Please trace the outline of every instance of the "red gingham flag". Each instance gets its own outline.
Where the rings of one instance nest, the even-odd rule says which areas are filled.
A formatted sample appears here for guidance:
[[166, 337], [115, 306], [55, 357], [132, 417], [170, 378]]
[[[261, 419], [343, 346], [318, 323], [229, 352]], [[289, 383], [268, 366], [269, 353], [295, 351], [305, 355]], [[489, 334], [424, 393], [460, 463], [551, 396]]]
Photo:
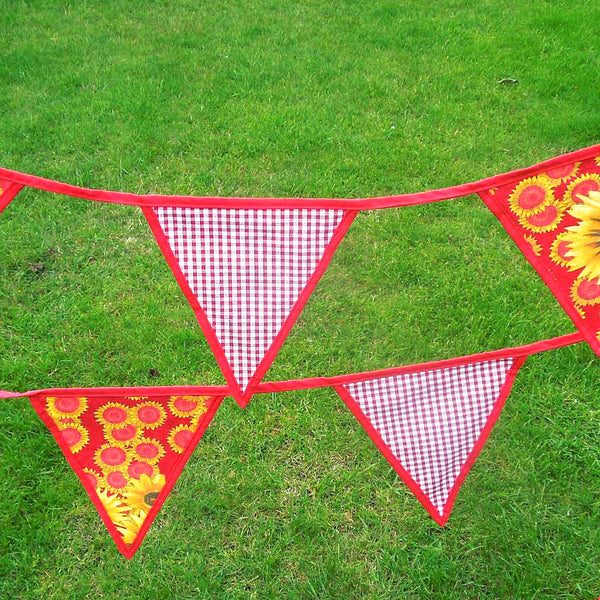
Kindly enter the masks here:
[[155, 207], [154, 212], [179, 268], [216, 338], [242, 392], [247, 386], [279, 334], [322, 259], [345, 214], [344, 210], [322, 209], [224, 209], [173, 207]]
[[394, 376], [351, 383], [337, 389], [340, 394], [380, 449], [438, 523], [444, 524], [448, 517], [457, 492], [501, 409], [515, 374], [523, 361], [510, 358], [469, 363], [443, 368], [417, 371]]

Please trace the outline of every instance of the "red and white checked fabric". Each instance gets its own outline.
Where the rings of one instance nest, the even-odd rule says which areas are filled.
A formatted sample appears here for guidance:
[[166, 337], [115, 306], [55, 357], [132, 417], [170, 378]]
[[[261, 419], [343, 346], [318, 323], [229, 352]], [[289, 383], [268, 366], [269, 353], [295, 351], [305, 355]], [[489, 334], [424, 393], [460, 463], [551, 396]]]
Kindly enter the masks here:
[[364, 381], [345, 385], [346, 389], [396, 458], [419, 486], [442, 517], [452, 489], [468, 457], [475, 446], [499, 396], [513, 362], [513, 358], [506, 358]]
[[171, 248], [187, 281], [215, 332], [241, 389], [245, 389], [314, 272], [346, 211], [329, 209], [225, 209], [170, 207], [154, 207], [155, 213]]

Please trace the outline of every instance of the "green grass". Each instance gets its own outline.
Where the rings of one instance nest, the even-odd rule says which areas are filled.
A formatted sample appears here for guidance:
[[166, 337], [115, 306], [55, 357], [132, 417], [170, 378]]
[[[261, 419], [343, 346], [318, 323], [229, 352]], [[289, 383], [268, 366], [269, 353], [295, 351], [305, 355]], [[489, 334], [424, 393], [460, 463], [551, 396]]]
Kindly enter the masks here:
[[[0, 165], [85, 186], [144, 193], [356, 197], [425, 190], [468, 181], [523, 166], [600, 141], [598, 2], [500, 0], [407, 2], [200, 2], [186, 0], [105, 3], [1, 0], [0, 75]], [[600, 592], [600, 452], [598, 381], [600, 362], [584, 344], [530, 358], [444, 529], [430, 519], [331, 389], [255, 397], [245, 412], [226, 400], [133, 561], [122, 559], [53, 440], [25, 400], [0, 402], [0, 598], [182, 598], [594, 599]], [[360, 214], [268, 375], [268, 379], [331, 375], [451, 357], [524, 343], [572, 331], [572, 324], [481, 201], [473, 197], [426, 206]], [[223, 380], [191, 311], [173, 279], [138, 209], [96, 204], [26, 189], [0, 217], [0, 388], [13, 390], [60, 386], [216, 384]], [[519, 80], [516, 85], [496, 83], [507, 76]]]

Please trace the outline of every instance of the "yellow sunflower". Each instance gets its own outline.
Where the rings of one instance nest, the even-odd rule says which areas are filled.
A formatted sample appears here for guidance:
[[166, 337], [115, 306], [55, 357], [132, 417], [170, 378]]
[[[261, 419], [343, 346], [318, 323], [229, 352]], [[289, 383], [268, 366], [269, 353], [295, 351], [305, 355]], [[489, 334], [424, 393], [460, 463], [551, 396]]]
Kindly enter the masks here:
[[527, 215], [524, 214], [519, 217], [520, 224], [525, 228], [536, 233], [543, 233], [551, 231], [557, 228], [563, 217], [566, 209], [556, 201], [542, 207], [542, 211]]
[[97, 449], [94, 455], [94, 461], [104, 473], [111, 472], [118, 470], [124, 471], [130, 462], [132, 457], [122, 448], [108, 442]]
[[154, 429], [164, 424], [166, 417], [166, 412], [164, 408], [160, 403], [151, 401], [145, 401], [130, 409], [134, 420], [133, 422], [137, 425], [145, 429]]
[[46, 397], [46, 409], [48, 413], [55, 421], [59, 421], [61, 419], [70, 418], [77, 419], [87, 408], [87, 399], [84, 397]]
[[551, 182], [555, 186], [575, 176], [581, 163], [577, 161], [577, 163], [559, 167], [555, 167], [547, 170], [544, 174]]
[[570, 248], [569, 242], [565, 238], [570, 234], [567, 232], [561, 232], [553, 242], [550, 251], [550, 257], [552, 261], [560, 266], [567, 266], [571, 259], [568, 255]]
[[146, 462], [154, 466], [165, 454], [165, 450], [160, 442], [154, 439], [145, 437], [138, 440], [127, 453], [131, 456], [132, 460], [138, 460]]
[[590, 173], [579, 177], [570, 183], [567, 188], [563, 199], [562, 204], [567, 208], [579, 203], [580, 198], [583, 196], [588, 196], [591, 191], [596, 192], [600, 190], [600, 175], [594, 173]]
[[131, 417], [128, 407], [122, 404], [114, 402], [110, 402], [105, 404], [97, 409], [94, 414], [97, 421], [104, 427], [109, 427], [124, 426], [130, 421]]
[[565, 255], [570, 259], [567, 266], [571, 270], [583, 269], [580, 274], [580, 278], [593, 279], [600, 277], [600, 192], [590, 191], [588, 196], [578, 196], [582, 203], [573, 205], [569, 211], [570, 215], [580, 221], [577, 225], [569, 227], [562, 240], [569, 244], [569, 250]]
[[86, 478], [87, 478], [89, 482], [93, 487], [95, 489], [99, 487], [99, 483], [101, 479], [101, 475], [92, 469], [85, 467], [81, 470], [86, 474]]
[[141, 510], [137, 513], [131, 512], [128, 517], [122, 521], [118, 527], [118, 531], [123, 538], [125, 544], [130, 545], [135, 541], [139, 531], [145, 520], [147, 515], [145, 511]]
[[204, 396], [171, 396], [168, 403], [169, 411], [175, 416], [184, 418], [204, 414], [207, 410], [207, 401], [211, 398]]
[[576, 306], [592, 306], [600, 303], [600, 278], [588, 279], [580, 276], [576, 279], [571, 288], [571, 297]]
[[127, 423], [123, 425], [112, 426], [104, 428], [104, 435], [106, 440], [112, 444], [123, 448], [130, 447], [140, 440], [142, 436], [142, 429], [136, 424]]
[[78, 421], [70, 423], [57, 423], [63, 440], [74, 454], [80, 451], [89, 441], [89, 433]]
[[540, 256], [542, 252], [542, 248], [535, 238], [533, 236], [525, 235], [524, 238], [530, 245], [532, 249], [532, 250], [536, 256]]
[[153, 465], [147, 462], [143, 461], [133, 460], [129, 465], [127, 471], [128, 476], [133, 479], [139, 479], [143, 473], [144, 474], [151, 478], [157, 473], [157, 468]]
[[164, 474], [158, 474], [151, 478], [142, 473], [139, 480], [135, 480], [130, 483], [124, 492], [125, 501], [131, 509], [136, 510], [149, 511], [166, 482]]
[[105, 475], [102, 479], [102, 486], [108, 490], [118, 494], [122, 495], [127, 487], [131, 480], [127, 472], [123, 472], [118, 470], [114, 470], [105, 474]]
[[171, 429], [167, 439], [170, 446], [175, 452], [182, 454], [190, 443], [194, 434], [194, 430], [184, 424]]
[[98, 496], [107, 512], [110, 519], [115, 525], [119, 525], [123, 520], [127, 518], [129, 510], [127, 506], [124, 505], [122, 500], [115, 495], [110, 495], [103, 489], [99, 489], [97, 492]]
[[189, 428], [193, 431], [195, 432], [198, 428], [200, 423], [204, 418], [204, 414], [202, 414], [194, 415], [189, 421]]
[[511, 210], [520, 217], [527, 217], [542, 212], [546, 206], [554, 201], [554, 197], [551, 182], [546, 176], [537, 176], [525, 179], [520, 182], [512, 193], [509, 198], [509, 202]]

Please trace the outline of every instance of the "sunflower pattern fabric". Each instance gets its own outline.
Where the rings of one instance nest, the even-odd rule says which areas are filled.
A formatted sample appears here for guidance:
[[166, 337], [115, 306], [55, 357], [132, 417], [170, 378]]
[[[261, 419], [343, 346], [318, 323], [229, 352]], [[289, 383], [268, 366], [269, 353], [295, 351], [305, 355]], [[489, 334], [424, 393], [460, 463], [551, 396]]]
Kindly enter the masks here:
[[510, 184], [480, 192], [480, 197], [494, 213], [553, 293], [596, 353], [600, 355], [600, 155], [543, 170]]
[[91, 396], [62, 394], [58, 395], [35, 395], [30, 398], [35, 410], [49, 428], [76, 474], [80, 479], [121, 552], [128, 558], [134, 554], [164, 501], [215, 412], [222, 398], [213, 396], [169, 395], [129, 396], [104, 394]]

